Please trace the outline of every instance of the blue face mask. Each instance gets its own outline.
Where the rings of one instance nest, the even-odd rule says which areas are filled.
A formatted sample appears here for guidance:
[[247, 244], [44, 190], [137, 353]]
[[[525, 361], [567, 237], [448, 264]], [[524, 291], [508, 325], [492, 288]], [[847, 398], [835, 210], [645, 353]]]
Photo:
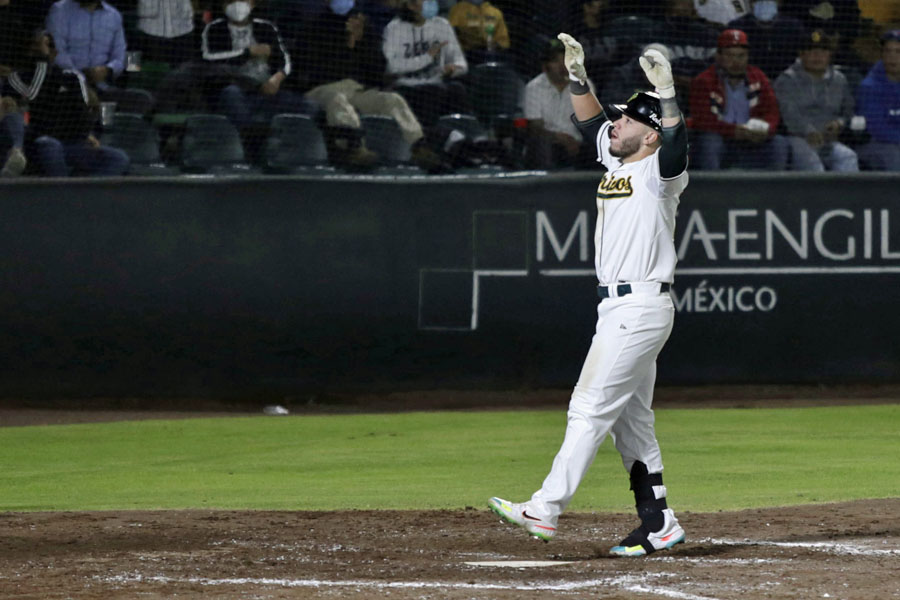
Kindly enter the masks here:
[[422, 11], [422, 15], [425, 19], [429, 19], [434, 17], [438, 15], [439, 10], [439, 6], [437, 0], [424, 0]]
[[778, 5], [776, 0], [759, 0], [753, 4], [753, 13], [756, 18], [761, 21], [771, 21], [778, 15]]
[[355, 4], [355, 0], [330, 0], [330, 8], [333, 13], [340, 15], [345, 15], [353, 9]]

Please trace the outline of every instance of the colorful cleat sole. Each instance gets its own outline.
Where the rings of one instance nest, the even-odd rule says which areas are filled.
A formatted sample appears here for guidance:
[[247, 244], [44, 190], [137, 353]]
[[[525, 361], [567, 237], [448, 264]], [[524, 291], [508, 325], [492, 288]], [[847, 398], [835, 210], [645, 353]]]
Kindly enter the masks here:
[[[647, 555], [647, 551], [642, 545], [628, 546], [623, 546], [619, 545], [611, 548], [610, 553], [615, 556], [626, 557], [637, 557]], [[672, 539], [665, 541], [664, 545], [655, 551], [669, 549], [680, 543], [684, 543], [685, 539], [685, 534], [681, 532], [681, 535]]]
[[506, 522], [523, 528], [531, 536], [545, 542], [549, 542], [555, 534], [555, 528], [544, 524], [538, 519], [533, 519], [537, 522], [528, 521], [531, 517], [524, 513], [517, 519], [515, 513], [516, 510], [511, 503], [499, 498], [494, 497], [489, 500], [488, 505], [491, 511], [500, 517]]

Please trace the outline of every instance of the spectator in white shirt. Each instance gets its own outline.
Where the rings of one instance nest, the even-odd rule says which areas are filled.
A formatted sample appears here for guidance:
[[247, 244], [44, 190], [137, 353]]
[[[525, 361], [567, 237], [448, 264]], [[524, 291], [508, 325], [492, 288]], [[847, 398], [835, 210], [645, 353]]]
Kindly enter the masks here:
[[387, 73], [393, 80], [394, 90], [403, 96], [423, 125], [432, 126], [440, 115], [456, 113], [471, 113], [471, 108], [467, 100], [465, 87], [457, 80], [468, 72], [468, 65], [453, 28], [445, 18], [438, 16], [438, 0], [407, 0], [403, 5], [394, 19], [385, 27], [383, 37], [383, 52], [387, 62]]
[[142, 51], [142, 60], [166, 62], [176, 66], [194, 57], [194, 12], [191, 0], [137, 0], [137, 31], [133, 40], [129, 40], [129, 49]]
[[569, 76], [564, 62], [565, 50], [561, 42], [554, 38], [546, 47], [542, 56], [542, 72], [526, 85], [524, 95], [524, 116], [528, 122], [527, 133], [526, 164], [529, 168], [548, 169], [571, 166], [588, 167], [593, 163], [590, 144], [585, 144], [579, 131], [571, 120], [572, 108], [569, 86]]

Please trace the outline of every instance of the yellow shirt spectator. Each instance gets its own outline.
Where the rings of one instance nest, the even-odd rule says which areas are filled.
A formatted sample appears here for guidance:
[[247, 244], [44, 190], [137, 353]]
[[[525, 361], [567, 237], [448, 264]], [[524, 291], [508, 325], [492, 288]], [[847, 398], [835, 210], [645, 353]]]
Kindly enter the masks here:
[[900, 23], [900, 3], [883, 0], [859, 0], [858, 4], [862, 17], [872, 19], [875, 23], [882, 24], [891, 24]]
[[477, 49], [484, 49], [488, 47], [488, 36], [492, 34], [492, 42], [496, 48], [509, 49], [510, 45], [509, 35], [502, 12], [489, 2], [474, 3], [467, 0], [463, 0], [452, 7], [449, 13], [449, 21], [456, 30], [461, 47], [466, 51]]

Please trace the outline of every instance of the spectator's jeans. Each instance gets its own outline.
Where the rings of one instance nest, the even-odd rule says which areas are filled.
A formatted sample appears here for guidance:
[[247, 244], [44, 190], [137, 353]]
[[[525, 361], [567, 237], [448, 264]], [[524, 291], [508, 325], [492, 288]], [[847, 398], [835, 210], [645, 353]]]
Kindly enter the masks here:
[[25, 127], [23, 115], [19, 111], [5, 115], [0, 122], [0, 165], [4, 162], [9, 151], [13, 148], [22, 148], [24, 144]]
[[784, 170], [787, 166], [789, 147], [787, 140], [782, 136], [776, 135], [759, 144], [726, 138], [716, 133], [703, 131], [692, 134], [692, 144], [695, 148], [694, 155], [694, 165], [698, 168], [704, 170], [717, 170], [723, 167], [734, 167], [748, 169]]
[[870, 170], [900, 171], [900, 144], [895, 143], [879, 142], [872, 141], [856, 149], [859, 156], [860, 163]]
[[346, 79], [318, 86], [307, 92], [306, 97], [322, 105], [326, 112], [328, 125], [356, 129], [362, 128], [358, 113], [391, 116], [398, 124], [407, 143], [413, 144], [424, 136], [421, 124], [403, 97], [397, 93], [380, 91], [375, 89], [364, 89], [363, 85], [351, 79]]
[[233, 124], [239, 128], [246, 127], [252, 123], [254, 116], [262, 116], [268, 122], [275, 114], [286, 113], [313, 115], [318, 111], [315, 103], [309, 101], [300, 95], [288, 90], [280, 89], [275, 95], [267, 95], [257, 92], [247, 92], [234, 83], [222, 89], [219, 96], [219, 110], [226, 115]]
[[86, 140], [64, 142], [49, 136], [40, 136], [32, 142], [30, 156], [45, 176], [64, 177], [71, 175], [117, 176], [125, 174], [130, 165], [130, 160], [126, 153], [119, 149], [107, 146], [93, 147]]
[[790, 136], [792, 170], [803, 171], [823, 171], [827, 168], [832, 171], [843, 172], [855, 172], [859, 170], [856, 152], [840, 142], [833, 142], [822, 146], [817, 150], [812, 148], [804, 138], [796, 136]]

